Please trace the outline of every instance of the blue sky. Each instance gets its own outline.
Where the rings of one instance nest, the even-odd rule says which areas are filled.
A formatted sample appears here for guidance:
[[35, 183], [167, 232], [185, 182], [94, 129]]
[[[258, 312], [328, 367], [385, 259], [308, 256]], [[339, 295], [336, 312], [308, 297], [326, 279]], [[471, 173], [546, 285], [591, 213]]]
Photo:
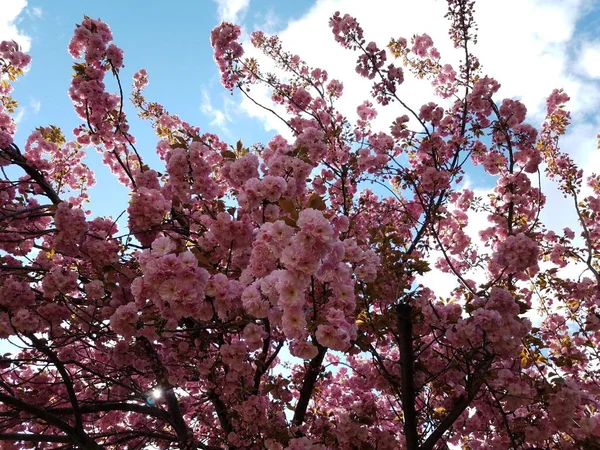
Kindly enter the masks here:
[[[79, 123], [67, 94], [72, 72], [73, 59], [67, 52], [67, 46], [76, 23], [82, 20], [84, 14], [94, 18], [100, 18], [111, 26], [115, 41], [125, 52], [125, 66], [121, 75], [124, 86], [129, 91], [133, 73], [143, 67], [150, 73], [150, 85], [147, 90], [147, 98], [162, 104], [171, 112], [206, 131], [216, 132], [228, 141], [235, 142], [241, 138], [246, 142], [264, 140], [271, 136], [243, 115], [236, 117], [235, 124], [229, 123], [221, 109], [233, 107], [230, 94], [221, 87], [209, 40], [210, 31], [222, 20], [242, 20], [254, 27], [282, 22], [301, 15], [310, 5], [310, 1], [282, 2], [254, 1], [251, 5], [244, 1], [233, 2], [193, 1], [148, 2], [143, 0], [94, 2], [77, 0], [45, 1], [4, 0], [10, 7], [0, 12], [0, 39], [15, 39], [28, 49], [33, 59], [29, 72], [16, 83], [14, 95], [21, 105], [16, 115], [19, 123], [17, 143], [23, 143], [31, 130], [38, 126], [52, 124], [60, 126], [68, 137], [75, 126]], [[93, 213], [101, 215], [117, 215], [114, 200], [123, 208], [128, 200], [125, 190], [112, 180], [109, 172], [101, 167], [99, 155], [91, 149], [87, 163], [100, 171], [97, 177], [99, 182], [91, 192]], [[138, 120], [132, 107], [127, 110], [139, 145], [147, 159], [152, 161], [156, 139], [148, 124]]]
[[[102, 19], [111, 26], [116, 44], [125, 50], [124, 85], [130, 86], [132, 73], [143, 67], [148, 70], [150, 81], [146, 96], [204, 131], [215, 132], [231, 144], [241, 138], [245, 144], [268, 140], [275, 132], [287, 132], [280, 123], [238, 96], [232, 96], [221, 87], [209, 42], [210, 30], [222, 20], [236, 21], [242, 25], [245, 35], [256, 29], [279, 34], [288, 49], [301, 55], [310, 65], [327, 69], [331, 76], [344, 81], [346, 94], [337, 105], [352, 120], [357, 106], [368, 96], [369, 84], [354, 73], [355, 55], [335, 44], [327, 25], [328, 19], [337, 9], [358, 16], [367, 38], [384, 46], [391, 38], [429, 32], [445, 61], [457, 64], [459, 56], [448, 42], [444, 0], [303, 0], [285, 1], [263, 0], [172, 0], [168, 2], [149, 0], [59, 0], [1, 0], [0, 19], [0, 39], [17, 39], [33, 56], [32, 68], [15, 86], [15, 96], [22, 106], [17, 113], [19, 124], [17, 142], [22, 143], [35, 126], [53, 124], [61, 127], [66, 135], [79, 123], [67, 94], [73, 61], [66, 49], [75, 25], [85, 15]], [[529, 119], [536, 127], [543, 119], [545, 99], [554, 88], [565, 88], [572, 99], [573, 126], [562, 145], [583, 168], [600, 168], [600, 159], [595, 137], [600, 127], [600, 42], [596, 33], [600, 19], [600, 4], [593, 0], [505, 0], [501, 3], [488, 0], [480, 0], [476, 6], [476, 19], [479, 25], [479, 42], [475, 50], [486, 73], [502, 83], [501, 96], [521, 99], [530, 111]], [[90, 149], [88, 163], [98, 171], [98, 184], [91, 192], [94, 215], [117, 215], [128, 205], [126, 191], [113, 181], [108, 171], [99, 167], [99, 156]], [[547, 183], [542, 187], [550, 200], [543, 218], [556, 230], [568, 225], [576, 227], [575, 215], [564, 214], [568, 206], [554, 187]], [[156, 140], [148, 124], [136, 120], [134, 108], [126, 107], [138, 145], [147, 161], [152, 161]], [[424, 103], [437, 100], [426, 83], [407, 79], [399, 95], [416, 110]], [[386, 131], [392, 120], [403, 112], [393, 106], [382, 111], [374, 126]], [[471, 172], [468, 182], [484, 196], [492, 184], [478, 172]], [[257, 88], [252, 91], [263, 102], [270, 103], [267, 91]], [[485, 226], [486, 218], [473, 217], [474, 229]]]

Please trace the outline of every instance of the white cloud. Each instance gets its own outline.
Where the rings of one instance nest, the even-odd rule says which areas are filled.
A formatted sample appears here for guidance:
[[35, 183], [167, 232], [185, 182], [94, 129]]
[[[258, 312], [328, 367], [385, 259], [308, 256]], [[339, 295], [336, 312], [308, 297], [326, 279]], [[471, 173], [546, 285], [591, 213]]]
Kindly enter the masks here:
[[[478, 43], [471, 49], [481, 62], [484, 73], [498, 80], [502, 85], [497, 100], [505, 97], [519, 98], [528, 108], [530, 122], [537, 126], [544, 120], [546, 97], [556, 88], [564, 88], [571, 98], [568, 106], [572, 113], [573, 124], [560, 146], [583, 168], [600, 168], [600, 154], [596, 149], [596, 134], [600, 124], [600, 118], [594, 117], [600, 98], [600, 84], [588, 78], [600, 78], [600, 42], [586, 41], [574, 36], [576, 24], [586, 9], [586, 0], [507, 0], [501, 3], [482, 0], [476, 4], [475, 18], [478, 24]], [[393, 38], [404, 37], [408, 39], [415, 33], [429, 33], [444, 60], [457, 68], [462, 54], [453, 48], [447, 34], [449, 25], [444, 16], [447, 2], [432, 0], [391, 2], [384, 0], [318, 0], [302, 18], [290, 22], [278, 32], [285, 49], [297, 54], [311, 66], [326, 69], [330, 77], [343, 81], [345, 94], [337, 105], [338, 109], [352, 121], [355, 117], [356, 106], [369, 97], [371, 83], [359, 77], [355, 72], [356, 53], [344, 49], [335, 42], [328, 26], [329, 17], [336, 11], [353, 15], [361, 24], [367, 41], [375, 41], [382, 48]], [[571, 199], [565, 200], [552, 181], [543, 180], [542, 189], [548, 201], [541, 220], [550, 228], [558, 231], [567, 226], [579, 230]], [[429, 84], [406, 75], [398, 95], [415, 110], [428, 101], [443, 102], [439, 97], [435, 97]], [[243, 97], [240, 109], [262, 122], [266, 130], [290, 136], [286, 124]], [[455, 277], [433, 270], [418, 280], [435, 287], [437, 295], [448, 295], [456, 285]], [[399, 105], [393, 104], [380, 110], [380, 115], [374, 124], [376, 128], [387, 130], [392, 119], [404, 113]], [[260, 103], [282, 113], [282, 108], [271, 102], [268, 90], [260, 86], [253, 86], [251, 94]], [[469, 234], [478, 240], [477, 231], [487, 227], [487, 214], [470, 214]], [[244, 46], [248, 55], [256, 56], [256, 51], [245, 41]], [[582, 58], [574, 58], [572, 52], [575, 47], [582, 49]], [[273, 66], [259, 60], [264, 70], [273, 71]]]
[[29, 14], [33, 16], [33, 17], [40, 18], [43, 16], [43, 12], [42, 8], [36, 6], [28, 9]]
[[23, 121], [25, 117], [31, 115], [29, 114], [37, 115], [41, 108], [41, 102], [32, 98], [28, 103], [28, 105], [22, 104], [16, 109], [16, 113], [14, 114], [13, 119], [17, 125]]
[[33, 114], [38, 114], [41, 108], [41, 102], [38, 100], [33, 99], [29, 101], [29, 105], [31, 109]]
[[596, 41], [587, 43], [582, 49], [578, 58], [580, 67], [585, 75], [589, 77], [589, 78], [600, 79], [600, 42]]
[[[593, 111], [600, 97], [599, 86], [583, 82], [572, 69], [567, 49], [583, 6], [581, 0], [547, 1], [533, 0], [506, 0], [500, 8], [497, 2], [479, 2], [476, 6], [476, 19], [479, 25], [479, 42], [473, 49], [483, 65], [483, 72], [499, 80], [502, 85], [500, 96], [522, 98], [536, 122], [543, 119], [546, 98], [554, 88], [565, 88], [572, 99], [571, 108], [574, 113]], [[279, 34], [286, 49], [298, 54], [312, 66], [325, 68], [331, 76], [344, 81], [346, 96], [337, 104], [341, 111], [352, 118], [357, 105], [369, 96], [370, 83], [356, 76], [354, 67], [357, 55], [340, 47], [334, 40], [328, 26], [329, 17], [337, 10], [357, 17], [364, 30], [367, 41], [373, 40], [383, 48], [391, 37], [410, 37], [415, 33], [427, 32], [431, 35], [444, 60], [457, 67], [462, 54], [453, 48], [447, 36], [448, 23], [445, 17], [445, 2], [430, 0], [418, 2], [371, 0], [367, 2], [360, 0], [318, 0], [305, 16], [289, 23]], [[407, 76], [405, 84], [400, 88], [399, 96], [415, 109], [430, 101], [442, 102], [439, 98], [435, 98], [428, 83]], [[268, 130], [284, 131], [285, 126], [247, 101], [243, 101], [242, 106], [251, 116], [260, 118]], [[396, 104], [384, 110], [378, 123], [387, 129], [390, 120], [403, 113]], [[259, 100], [269, 103], [267, 91], [253, 88], [253, 94]], [[246, 43], [246, 52], [251, 53], [250, 44]]]
[[[600, 172], [600, 153], [597, 149], [597, 133], [600, 128], [600, 118], [596, 118], [588, 122], [578, 121], [572, 125], [569, 132], [559, 143], [562, 150], [568, 153], [573, 160], [584, 172], [584, 180], [595, 172]], [[547, 203], [540, 216], [541, 221], [554, 231], [559, 232], [567, 226], [576, 232], [580, 229], [578, 220], [576, 216], [572, 197], [565, 198], [563, 193], [558, 188], [558, 184], [542, 175], [541, 189], [546, 197]], [[591, 194], [591, 190], [584, 181], [579, 199], [580, 201], [586, 196]]]
[[27, 5], [27, 0], [10, 0], [2, 2], [2, 12], [0, 15], [0, 41], [5, 40], [15, 40], [23, 49], [25, 51], [29, 50], [31, 43], [31, 38], [22, 33], [18, 28], [18, 17], [25, 9]]
[[[355, 118], [356, 107], [369, 96], [371, 82], [358, 77], [355, 72], [355, 59], [359, 55], [344, 49], [335, 42], [328, 26], [329, 17], [336, 11], [347, 12], [358, 17], [368, 40], [374, 40], [383, 46], [389, 42], [390, 37], [398, 37], [397, 30], [408, 30], [401, 35], [405, 35], [436, 28], [429, 25], [413, 2], [398, 8], [395, 2], [376, 0], [368, 2], [357, 0], [346, 0], [342, 2], [330, 0], [319, 0], [302, 18], [288, 23], [285, 29], [278, 33], [283, 43], [285, 49], [299, 55], [303, 59], [312, 67], [319, 67], [327, 70], [331, 78], [336, 78], [344, 82], [344, 95], [337, 104], [338, 108], [351, 119]], [[259, 118], [264, 124], [266, 130], [288, 135], [289, 131], [285, 124], [268, 112], [254, 105], [251, 101], [244, 99], [241, 106], [252, 117]], [[279, 112], [283, 112], [282, 108], [273, 106], [269, 99], [268, 90], [258, 86], [252, 86], [252, 96], [260, 102]], [[421, 82], [415, 82], [407, 89], [423, 98], [425, 93], [429, 91], [428, 84]], [[430, 1], [432, 7], [436, 8], [443, 17], [444, 11], [440, 7], [441, 3]], [[257, 55], [248, 42], [244, 46], [248, 54]], [[261, 59], [261, 66], [266, 70], [274, 70], [271, 65]], [[376, 123], [383, 124], [387, 115], [383, 113]], [[407, 16], [415, 16], [416, 21], [402, 20]], [[445, 29], [439, 34], [446, 40], [447, 35]], [[401, 114], [396, 110], [390, 120]], [[396, 14], [395, 10], [402, 10], [402, 14]], [[428, 17], [434, 17], [432, 12]], [[386, 14], [379, 13], [386, 10]]]
[[545, 107], [545, 99], [554, 88], [564, 88], [572, 98], [570, 106], [573, 113], [588, 112], [595, 109], [595, 102], [599, 96], [598, 86], [584, 82], [573, 70], [568, 51], [569, 44], [573, 38], [576, 23], [583, 11], [584, 2], [580, 0], [572, 0], [543, 2], [538, 0], [511, 0], [503, 3], [501, 8], [490, 2], [481, 2], [478, 6], [476, 18], [480, 27], [480, 43], [477, 50], [484, 67], [484, 71], [500, 81], [502, 85], [501, 95], [509, 97], [519, 97], [525, 103], [535, 119], [542, 119]]
[[253, 15], [254, 22], [253, 29], [257, 29], [269, 34], [278, 32], [284, 24], [281, 17], [277, 15], [274, 9], [270, 8], [270, 9], [258, 11]]
[[[595, 151], [596, 124], [587, 124], [590, 115], [595, 114], [600, 98], [600, 84], [583, 77], [568, 50], [573, 47], [576, 22], [584, 12], [586, 4], [583, 0], [506, 0], [500, 8], [497, 2], [482, 1], [476, 4], [475, 18], [479, 26], [478, 43], [471, 48], [482, 64], [483, 72], [497, 79], [502, 86], [498, 97], [519, 97], [529, 109], [529, 121], [538, 126], [544, 118], [546, 97], [556, 88], [564, 88], [571, 98], [569, 105], [573, 119], [573, 125], [562, 145], [571, 154], [575, 154], [577, 162], [584, 165]], [[344, 49], [335, 42], [328, 26], [329, 17], [337, 10], [357, 17], [364, 30], [367, 41], [373, 40], [383, 47], [393, 36], [410, 38], [413, 34], [426, 32], [431, 35], [444, 60], [457, 67], [462, 53], [453, 48], [447, 36], [448, 22], [444, 17], [446, 5], [444, 1], [426, 0], [419, 2], [372, 0], [366, 2], [359, 0], [318, 0], [302, 18], [290, 22], [278, 33], [286, 49], [301, 56], [311, 66], [327, 69], [331, 78], [343, 80], [345, 94], [336, 106], [351, 120], [355, 118], [355, 109], [364, 99], [369, 98], [370, 82], [359, 77], [355, 72], [356, 53]], [[399, 95], [408, 105], [417, 110], [424, 103], [442, 100], [433, 96], [430, 84], [406, 74], [406, 82], [400, 87]], [[286, 125], [270, 113], [244, 98], [241, 102], [241, 110], [262, 122], [266, 130], [290, 135]], [[584, 41], [580, 44], [584, 57], [582, 63], [589, 75], [600, 74], [600, 42]], [[399, 105], [393, 104], [382, 109], [374, 125], [383, 130], [387, 130], [392, 119], [404, 113]], [[267, 89], [260, 86], [252, 86], [252, 95], [257, 101], [283, 113], [282, 107], [273, 106]], [[244, 46], [248, 55], [256, 56], [256, 52], [247, 41]], [[273, 70], [273, 66], [262, 62], [264, 70]], [[551, 200], [559, 197], [551, 193]], [[546, 192], [552, 187], [544, 186]]]
[[242, 19], [246, 12], [249, 6], [250, 0], [214, 0], [217, 4], [218, 8], [217, 13], [218, 11], [219, 20], [222, 21], [232, 22], [235, 23]]
[[226, 123], [231, 121], [227, 112], [220, 109], [215, 108], [212, 103], [209, 93], [206, 89], [202, 89], [202, 99], [200, 107], [202, 113], [212, 119], [210, 124], [219, 128], [226, 133], [228, 133]]
[[21, 122], [25, 116], [26, 112], [26, 107], [24, 106], [22, 106], [18, 108], [16, 113], [13, 117], [14, 122], [17, 124], [21, 123]]

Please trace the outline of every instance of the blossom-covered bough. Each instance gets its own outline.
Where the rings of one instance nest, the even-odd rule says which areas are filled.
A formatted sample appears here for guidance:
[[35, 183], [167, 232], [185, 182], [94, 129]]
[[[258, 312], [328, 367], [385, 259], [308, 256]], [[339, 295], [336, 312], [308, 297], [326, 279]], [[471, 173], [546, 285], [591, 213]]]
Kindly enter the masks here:
[[[160, 172], [147, 166], [129, 129], [120, 74], [124, 59], [106, 23], [86, 17], [76, 29], [68, 51], [77, 59], [69, 95], [82, 122], [70, 142], [55, 125], [36, 129], [21, 148], [16, 142], [10, 84], [30, 62], [14, 43], [0, 43], [2, 78], [0, 116], [0, 337], [11, 341], [15, 349], [0, 358], [0, 448], [171, 449], [391, 449], [494, 448], [595, 449], [600, 441], [600, 313], [600, 178], [587, 179], [557, 143], [569, 124], [566, 93], [556, 89], [547, 100], [547, 118], [539, 130], [526, 122], [526, 107], [517, 100], [493, 100], [500, 84], [484, 74], [471, 50], [476, 41], [472, 1], [447, 0], [451, 40], [465, 53], [459, 68], [444, 63], [428, 34], [392, 40], [386, 50], [366, 40], [358, 21], [337, 13], [329, 21], [335, 40], [358, 55], [356, 72], [373, 81], [372, 101], [399, 114], [386, 132], [371, 127], [378, 110], [372, 102], [357, 98], [359, 120], [352, 124], [336, 107], [344, 84], [283, 50], [279, 39], [254, 32], [250, 41], [278, 66], [284, 78], [262, 71], [256, 60], [244, 57], [239, 27], [225, 22], [212, 32], [211, 40], [224, 86], [252, 98], [252, 85], [267, 85], [285, 113], [272, 112], [288, 125], [292, 138], [277, 136], [263, 146], [227, 145], [214, 134], [204, 133], [143, 96], [148, 77], [144, 69], [135, 74], [131, 100], [141, 116], [150, 122], [158, 135], [157, 153], [166, 166]], [[82, 161], [88, 147], [96, 147], [118, 180], [131, 190], [126, 230], [119, 230], [116, 219], [87, 216], [83, 208], [95, 175]], [[539, 221], [545, 198], [537, 182], [543, 174], [554, 180], [572, 201], [580, 230], [552, 231]], [[410, 105], [403, 101], [402, 82], [407, 75], [429, 79], [444, 104]], [[481, 165], [497, 183], [489, 197], [476, 197], [460, 180], [471, 165]], [[417, 276], [430, 270], [430, 262], [458, 282], [449, 299], [436, 297], [435, 286], [418, 285]], [[489, 226], [474, 237], [465, 232], [471, 214], [475, 213], [488, 215]], [[117, 93], [105, 90], [106, 75], [116, 78]], [[564, 268], [575, 263], [582, 269], [574, 278]]]

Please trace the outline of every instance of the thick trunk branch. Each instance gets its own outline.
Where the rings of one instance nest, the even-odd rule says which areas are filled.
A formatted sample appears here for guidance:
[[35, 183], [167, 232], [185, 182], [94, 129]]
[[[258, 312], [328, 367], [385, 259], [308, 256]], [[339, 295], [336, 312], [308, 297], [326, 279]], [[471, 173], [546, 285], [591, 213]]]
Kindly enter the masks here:
[[152, 369], [157, 379], [158, 386], [164, 393], [165, 399], [170, 418], [170, 422], [183, 448], [192, 448], [192, 443], [193, 439], [185, 421], [172, 385], [168, 382], [168, 372], [161, 362], [157, 353], [151, 342], [146, 338], [139, 338], [143, 346], [150, 358], [152, 363]]
[[404, 416], [404, 432], [406, 439], [407, 450], [417, 450], [419, 447], [419, 438], [417, 426], [417, 418], [415, 406], [416, 394], [414, 383], [414, 358], [412, 328], [411, 306], [403, 303], [398, 305], [396, 311], [396, 318], [399, 337], [401, 372], [402, 407]]
[[309, 403], [312, 396], [315, 384], [321, 369], [322, 364], [326, 353], [327, 353], [327, 348], [317, 344], [318, 349], [318, 353], [309, 363], [301, 390], [299, 399], [296, 405], [295, 412], [292, 420], [292, 424], [298, 427], [304, 423], [305, 418]]

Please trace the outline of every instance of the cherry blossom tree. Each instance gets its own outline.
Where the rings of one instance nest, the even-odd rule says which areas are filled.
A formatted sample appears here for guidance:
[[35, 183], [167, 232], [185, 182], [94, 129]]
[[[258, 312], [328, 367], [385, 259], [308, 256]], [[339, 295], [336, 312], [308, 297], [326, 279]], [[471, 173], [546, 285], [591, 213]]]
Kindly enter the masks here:
[[[357, 55], [356, 72], [373, 82], [371, 99], [357, 99], [359, 120], [352, 124], [337, 107], [345, 85], [285, 50], [277, 37], [254, 32], [250, 42], [279, 68], [277, 74], [264, 71], [256, 59], [244, 56], [239, 27], [225, 22], [212, 31], [211, 40], [224, 87], [255, 101], [253, 87], [266, 86], [284, 114], [264, 103], [289, 129], [290, 139], [277, 135], [264, 145], [227, 144], [216, 135], [203, 132], [143, 96], [149, 75], [142, 69], [134, 76], [131, 103], [156, 132], [163, 167], [149, 168], [129, 126], [122, 82], [123, 51], [113, 43], [108, 24], [86, 17], [76, 28], [68, 50], [76, 60], [69, 96], [81, 121], [70, 141], [56, 125], [40, 126], [22, 144], [12, 141], [16, 130], [11, 85], [31, 60], [12, 42], [1, 42], [0, 167], [0, 338], [9, 340], [15, 349], [0, 358], [0, 441], [2, 449], [390, 449], [600, 449], [600, 263], [600, 176], [584, 179], [582, 171], [558, 145], [569, 124], [568, 95], [560, 89], [548, 94], [546, 120], [537, 128], [527, 122], [526, 107], [516, 99], [497, 100], [498, 82], [483, 72], [475, 55], [477, 35], [472, 0], [448, 0], [449, 38], [464, 57], [457, 67], [446, 63], [427, 34], [392, 39], [386, 48], [367, 40], [356, 18], [337, 13], [329, 20], [334, 40]], [[131, 195], [124, 219], [86, 215], [87, 190], [96, 180], [83, 159], [92, 146]], [[539, 219], [546, 200], [539, 185], [542, 176], [553, 180], [571, 201], [579, 229], [553, 230]], [[437, 95], [420, 106], [403, 101], [403, 78], [415, 76], [430, 81]], [[488, 196], [476, 196], [461, 180], [473, 166], [482, 166], [496, 186]], [[419, 276], [433, 269], [453, 275], [457, 283], [449, 298], [436, 297], [435, 286], [419, 283]], [[473, 214], [486, 215], [489, 225], [476, 236], [465, 231]], [[373, 128], [373, 121], [380, 110], [398, 112], [386, 131]], [[106, 89], [106, 76], [116, 80], [116, 93]], [[574, 276], [566, 269], [575, 265], [582, 269]]]

